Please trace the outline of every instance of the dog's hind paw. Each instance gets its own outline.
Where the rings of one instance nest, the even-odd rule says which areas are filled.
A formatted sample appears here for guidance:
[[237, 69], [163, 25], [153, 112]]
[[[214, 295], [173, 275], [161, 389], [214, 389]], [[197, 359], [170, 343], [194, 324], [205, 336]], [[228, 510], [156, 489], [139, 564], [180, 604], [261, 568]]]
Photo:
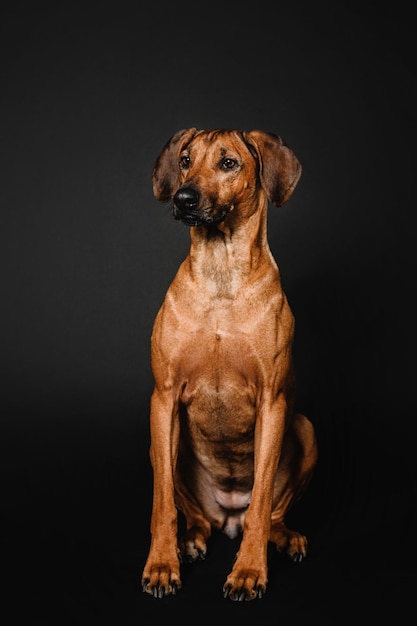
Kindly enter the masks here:
[[271, 527], [270, 536], [270, 541], [276, 545], [278, 552], [287, 554], [293, 562], [301, 562], [307, 555], [308, 544], [307, 539], [303, 534], [287, 529], [285, 525], [283, 523], [279, 524], [275, 524]]
[[190, 563], [194, 562], [197, 560], [205, 560], [207, 551], [206, 538], [204, 531], [201, 527], [190, 527], [181, 538], [179, 542], [179, 546], [182, 559]]
[[295, 553], [290, 555], [291, 560], [294, 562], [302, 562], [303, 560], [306, 556], [306, 554], [301, 552], [297, 552]]

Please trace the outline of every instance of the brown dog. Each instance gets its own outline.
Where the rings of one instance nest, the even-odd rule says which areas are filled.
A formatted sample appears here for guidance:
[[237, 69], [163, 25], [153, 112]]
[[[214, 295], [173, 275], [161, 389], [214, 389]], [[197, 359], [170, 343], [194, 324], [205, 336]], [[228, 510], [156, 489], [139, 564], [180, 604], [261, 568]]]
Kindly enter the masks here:
[[[191, 246], [168, 291], [154, 324], [152, 339], [152, 368], [155, 384], [151, 400], [151, 458], [154, 480], [150, 551], [142, 575], [143, 591], [160, 598], [181, 588], [180, 563], [183, 557], [190, 561], [205, 557], [212, 526], [233, 538], [243, 531], [237, 558], [223, 588], [224, 596], [238, 601], [263, 597], [267, 584], [267, 546], [269, 541], [296, 561], [301, 561], [307, 552], [307, 537], [287, 528], [283, 520], [291, 504], [302, 494], [310, 479], [318, 456], [313, 426], [305, 416], [294, 413], [295, 381], [291, 354], [295, 321], [281, 286], [279, 270], [273, 258], [267, 240], [267, 200], [279, 206], [289, 199], [301, 175], [301, 166], [291, 149], [277, 136], [260, 131], [204, 130], [189, 129], [177, 132], [165, 145], [152, 170], [154, 197], [163, 202], [173, 201], [173, 216], [190, 227]], [[178, 543], [177, 506], [185, 515], [187, 530]]]

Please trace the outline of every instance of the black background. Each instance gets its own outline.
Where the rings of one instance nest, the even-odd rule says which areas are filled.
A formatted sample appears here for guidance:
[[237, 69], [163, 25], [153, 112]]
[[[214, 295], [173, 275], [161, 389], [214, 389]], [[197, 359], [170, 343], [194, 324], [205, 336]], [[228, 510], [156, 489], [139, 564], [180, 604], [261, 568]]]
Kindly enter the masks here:
[[[173, 619], [270, 618], [283, 625], [350, 624], [358, 618], [404, 620], [414, 606], [416, 498], [414, 336], [415, 112], [417, 103], [411, 15], [398, 3], [388, 6], [349, 2], [239, 3], [141, 3], [31, 5], [15, 3], [1, 15], [1, 385], [1, 508], [5, 599], [12, 601], [11, 624], [24, 616], [25, 624], [137, 624], [147, 618]], [[221, 590], [239, 544], [215, 533], [205, 562], [183, 567], [183, 589], [174, 597], [157, 600], [141, 592], [140, 576], [148, 551], [152, 480], [149, 459], [148, 411], [152, 382], [149, 363], [149, 342], [153, 320], [169, 283], [188, 248], [189, 234], [152, 195], [151, 170], [159, 151], [173, 133], [185, 127], [259, 129], [278, 133], [296, 152], [304, 171], [292, 199], [283, 208], [269, 210], [269, 238], [297, 324], [295, 348], [299, 407], [316, 425], [321, 459], [307, 495], [292, 511], [288, 523], [309, 536], [309, 557], [299, 566], [271, 553], [268, 593], [260, 602], [236, 603], [223, 599]]]

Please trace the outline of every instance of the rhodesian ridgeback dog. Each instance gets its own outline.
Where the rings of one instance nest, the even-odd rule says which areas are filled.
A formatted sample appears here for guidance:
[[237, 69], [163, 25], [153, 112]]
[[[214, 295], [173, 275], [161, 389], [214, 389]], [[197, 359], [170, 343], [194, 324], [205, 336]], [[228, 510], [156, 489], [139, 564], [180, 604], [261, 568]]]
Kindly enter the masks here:
[[[142, 590], [157, 598], [176, 593], [181, 586], [180, 563], [204, 558], [213, 528], [221, 530], [230, 538], [241, 536], [237, 557], [223, 587], [224, 597], [239, 601], [263, 597], [267, 587], [268, 566], [267, 547], [270, 542], [298, 563], [307, 555], [307, 538], [285, 526], [285, 516], [292, 503], [300, 497], [310, 480], [318, 457], [314, 426], [304, 415], [295, 412], [295, 380], [292, 356], [294, 318], [281, 285], [279, 270], [267, 241], [267, 215], [268, 201], [279, 207], [289, 199], [301, 175], [301, 166], [293, 151], [278, 136], [261, 131], [199, 130], [192, 128], [178, 131], [165, 145], [154, 165], [152, 178], [154, 195], [160, 202], [173, 202], [173, 217], [190, 227], [190, 249], [169, 288], [155, 320], [151, 340], [151, 365], [155, 383], [151, 399], [150, 426], [150, 454], [154, 480], [150, 550], [142, 575]], [[178, 509], [186, 519], [186, 534], [178, 539]]]

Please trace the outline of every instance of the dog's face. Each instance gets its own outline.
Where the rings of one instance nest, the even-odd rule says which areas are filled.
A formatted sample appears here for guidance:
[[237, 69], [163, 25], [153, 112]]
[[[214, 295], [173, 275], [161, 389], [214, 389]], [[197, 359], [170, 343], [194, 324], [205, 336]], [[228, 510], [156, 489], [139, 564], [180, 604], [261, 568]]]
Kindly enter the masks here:
[[[173, 197], [173, 211], [174, 217], [192, 226], [222, 222], [230, 212], [234, 210], [235, 205], [239, 205], [241, 213], [248, 198], [255, 195], [258, 187], [257, 162], [247, 146], [237, 132], [223, 132], [216, 131], [208, 133], [198, 133], [179, 153], [179, 187]], [[253, 212], [254, 201], [249, 204]]]
[[259, 131], [245, 132], [221, 129], [205, 131], [192, 128], [179, 132], [170, 139], [156, 161], [153, 172], [153, 185], [156, 198], [162, 201], [173, 200], [173, 213], [175, 218], [190, 226], [209, 225], [222, 222], [238, 208], [240, 218], [247, 218], [254, 212], [259, 204], [256, 196], [261, 193], [277, 205], [281, 205], [289, 198], [300, 176], [301, 166], [293, 153], [277, 136]]

